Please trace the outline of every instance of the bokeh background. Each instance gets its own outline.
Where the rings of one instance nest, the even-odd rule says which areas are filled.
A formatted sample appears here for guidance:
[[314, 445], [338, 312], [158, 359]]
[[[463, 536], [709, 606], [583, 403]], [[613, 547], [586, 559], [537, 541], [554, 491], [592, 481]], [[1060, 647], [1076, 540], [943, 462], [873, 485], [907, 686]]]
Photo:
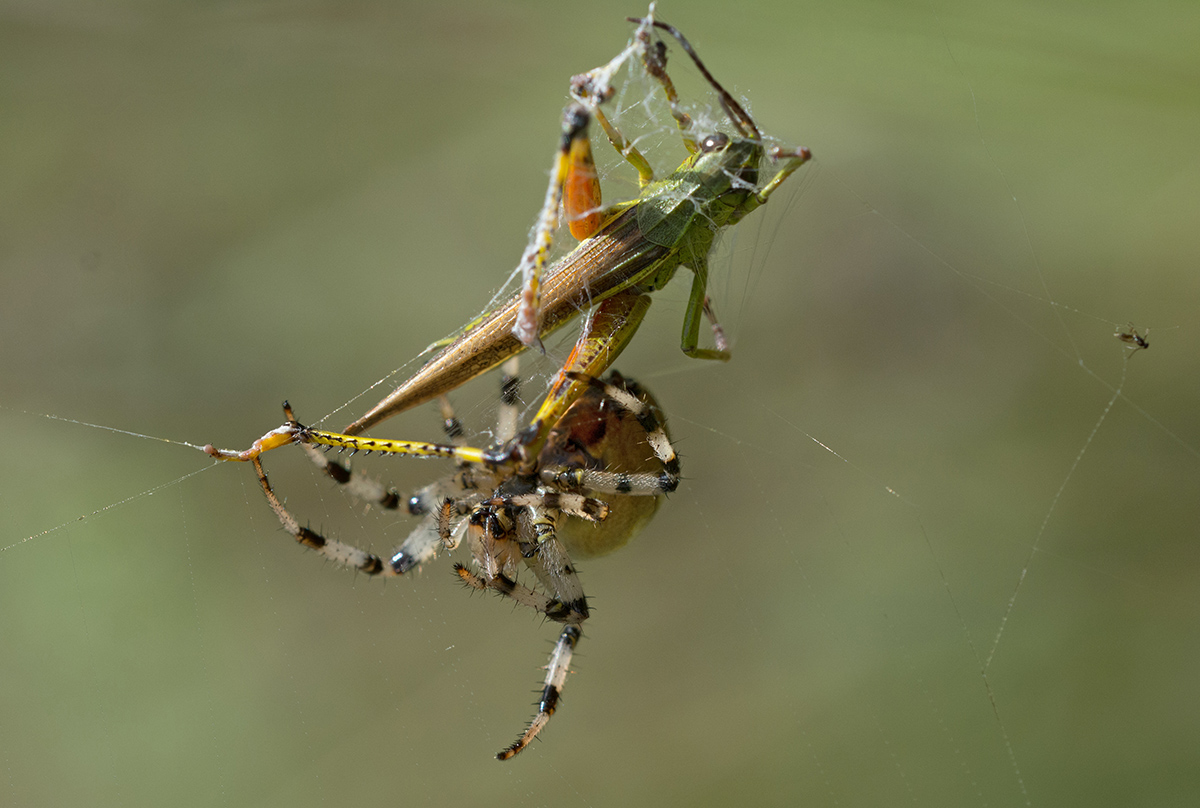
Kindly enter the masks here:
[[[1197, 518], [1200, 513], [1200, 156], [1200, 10], [1195, 3], [849, 2], [840, 4], [669, 2], [660, 7], [771, 132], [818, 155], [723, 253], [713, 289], [737, 356], [725, 367], [687, 360], [677, 349], [686, 282], [661, 292], [620, 368], [652, 387], [670, 415], [688, 478], [640, 539], [617, 555], [583, 565], [594, 610], [560, 713], [535, 747], [505, 766], [490, 758], [523, 727], [555, 628], [490, 597], [468, 597], [441, 558], [413, 580], [384, 585], [338, 570], [289, 544], [245, 467], [215, 466], [193, 449], [52, 419], [51, 415], [177, 441], [242, 446], [279, 421], [278, 402], [289, 397], [302, 415], [341, 425], [383, 391], [363, 392], [478, 311], [515, 263], [542, 195], [568, 76], [607, 60], [624, 44], [636, 4], [17, 2], [0, 2], [0, 414], [6, 450], [0, 477], [0, 803], [7, 805], [881, 805], [1194, 805], [1200, 797], [1200, 626]], [[385, 553], [409, 527], [351, 504], [292, 452], [269, 465], [293, 507], [314, 524]], [[487, 426], [493, 385], [485, 379], [455, 398], [467, 422]], [[436, 414], [425, 408], [397, 420], [387, 435], [436, 437]], [[441, 469], [413, 461], [375, 467], [408, 489]], [[1132, 321], [1153, 346], [1133, 356], [1112, 334]], [[530, 364], [532, 402], [545, 371]]]

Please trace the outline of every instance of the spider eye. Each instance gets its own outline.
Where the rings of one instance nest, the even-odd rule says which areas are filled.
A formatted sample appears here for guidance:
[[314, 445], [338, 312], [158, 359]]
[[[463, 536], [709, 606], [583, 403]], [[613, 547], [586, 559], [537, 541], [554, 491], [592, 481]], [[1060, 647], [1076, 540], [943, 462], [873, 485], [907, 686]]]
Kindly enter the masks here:
[[700, 144], [700, 148], [702, 152], [707, 153], [717, 151], [725, 148], [729, 142], [729, 136], [719, 132], [708, 136], [703, 139]]

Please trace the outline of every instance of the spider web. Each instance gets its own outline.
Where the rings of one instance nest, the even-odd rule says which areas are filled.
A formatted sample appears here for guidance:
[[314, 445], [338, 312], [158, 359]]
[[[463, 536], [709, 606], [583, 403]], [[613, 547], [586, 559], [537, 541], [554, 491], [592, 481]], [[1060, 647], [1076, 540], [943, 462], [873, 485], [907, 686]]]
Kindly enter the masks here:
[[[412, 803], [699, 804], [1188, 804], [1196, 800], [1196, 518], [1200, 444], [1195, 425], [1196, 198], [1195, 15], [1189, 7], [1091, 12], [1003, 5], [754, 7], [744, 19], [661, 6], [766, 131], [812, 147], [818, 158], [729, 238], [712, 291], [736, 358], [721, 366], [687, 360], [677, 351], [686, 280], [656, 294], [647, 322], [618, 365], [660, 397], [684, 461], [685, 482], [638, 541], [581, 571], [594, 610], [559, 712], [542, 742], [505, 767], [489, 759], [526, 721], [554, 628], [493, 598], [467, 597], [440, 558], [413, 580], [384, 585], [332, 569], [287, 544], [247, 468], [217, 467], [181, 442], [242, 446], [279, 420], [278, 401], [289, 397], [302, 418], [342, 424], [379, 396], [346, 400], [477, 310], [518, 256], [543, 189], [567, 76], [612, 57], [636, 8], [592, 6], [588, 15], [479, 8], [451, 20], [432, 10], [361, 7], [332, 23], [314, 7], [153, 12], [14, 11], [1, 43], [12, 113], [5, 116], [4, 213], [11, 235], [0, 256], [3, 419], [12, 449], [0, 483], [7, 518], [0, 553], [3, 801], [8, 804], [372, 804], [385, 795]], [[386, 553], [411, 523], [354, 506], [293, 452], [267, 463], [287, 502], [315, 526]], [[485, 378], [454, 396], [462, 420], [483, 435], [494, 421], [494, 381]], [[677, 160], [670, 121], [654, 111], [635, 125], [659, 170]], [[388, 436], [437, 437], [437, 414], [425, 407], [389, 422]], [[443, 472], [435, 463], [372, 465], [407, 491]], [[552, 365], [526, 362], [526, 401], [533, 402]], [[1112, 335], [1132, 323], [1152, 346], [1135, 354]], [[633, 173], [611, 165], [606, 192]]]

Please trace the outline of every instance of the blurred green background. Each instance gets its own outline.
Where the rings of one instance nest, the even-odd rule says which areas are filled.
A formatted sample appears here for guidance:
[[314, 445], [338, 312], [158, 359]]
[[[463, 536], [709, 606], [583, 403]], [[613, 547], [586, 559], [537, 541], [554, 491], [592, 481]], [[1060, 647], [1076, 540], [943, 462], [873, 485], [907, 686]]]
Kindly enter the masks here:
[[[616, 556], [584, 564], [583, 580], [595, 608], [559, 713], [536, 747], [504, 766], [490, 758], [523, 727], [555, 628], [492, 598], [468, 597], [441, 558], [413, 580], [384, 585], [340, 571], [289, 545], [245, 467], [213, 467], [195, 450], [44, 418], [48, 414], [178, 440], [240, 447], [277, 422], [283, 397], [312, 419], [335, 410], [478, 311], [515, 263], [542, 195], [568, 77], [616, 54], [640, 5], [586, 4], [0, 2], [0, 416], [8, 457], [0, 469], [0, 803], [7, 805], [882, 805], [1195, 805], [1200, 798], [1200, 625], [1197, 524], [1200, 507], [1200, 156], [1200, 8], [1194, 3], [914, 3], [668, 2], [659, 7], [771, 132], [818, 155], [734, 241], [713, 288], [737, 355], [726, 367], [686, 360], [677, 349], [686, 281], [657, 295], [645, 328], [618, 366], [653, 388], [671, 417], [688, 478], [641, 538]], [[385, 552], [409, 526], [356, 508], [293, 453], [269, 465], [293, 507], [317, 526]], [[468, 423], [487, 425], [492, 384], [481, 381], [457, 399]], [[436, 437], [436, 414], [422, 408], [383, 432], [402, 437]], [[409, 489], [441, 471], [413, 461], [376, 468]], [[1150, 330], [1151, 349], [1131, 357], [1112, 333], [1129, 322]], [[338, 426], [379, 397], [375, 389], [331, 419]]]

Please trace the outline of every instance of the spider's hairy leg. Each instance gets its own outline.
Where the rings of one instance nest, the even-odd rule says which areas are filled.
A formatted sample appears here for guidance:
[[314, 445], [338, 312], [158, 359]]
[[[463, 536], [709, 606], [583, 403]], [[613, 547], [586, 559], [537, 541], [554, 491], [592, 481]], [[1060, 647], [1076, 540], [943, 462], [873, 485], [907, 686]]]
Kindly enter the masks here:
[[[371, 575], [400, 576], [434, 557], [441, 540], [437, 514], [429, 504], [453, 497], [462, 514], [481, 497], [474, 492], [482, 486], [491, 487], [496, 481], [485, 469], [460, 459], [457, 472], [428, 485], [406, 500], [409, 514], [426, 516], [385, 563], [379, 556], [349, 544], [329, 538], [300, 524], [274, 492], [260, 460], [262, 452], [291, 443], [299, 443], [310, 459], [346, 491], [378, 507], [395, 511], [402, 499], [395, 489], [329, 458], [314, 444], [315, 436], [324, 434], [297, 423], [289, 405], [285, 401], [284, 408], [287, 423], [258, 440], [245, 452], [222, 451], [206, 447], [205, 451], [218, 459], [251, 461], [268, 502], [284, 529], [300, 543], [340, 565], [351, 567]], [[459, 449], [469, 457], [481, 452], [463, 447], [462, 429], [448, 400], [441, 400], [444, 430], [452, 445], [423, 444], [433, 452], [421, 451], [418, 456], [458, 456]], [[332, 446], [327, 443], [323, 446], [327, 452]]]
[[[396, 489], [327, 455], [332, 446], [325, 445], [324, 452], [312, 444], [301, 440], [301, 447], [312, 462], [352, 496], [386, 510], [397, 510], [403, 500], [409, 515], [417, 516], [428, 515], [447, 496], [484, 487], [492, 480], [483, 470], [459, 460], [457, 473], [424, 487], [406, 499], [402, 499]], [[450, 445], [460, 448], [466, 448], [464, 430], [447, 396], [439, 396], [438, 401], [442, 422], [442, 429]], [[505, 376], [505, 385], [516, 385]]]
[[[260, 460], [261, 453], [292, 443], [299, 442], [306, 445], [309, 430], [297, 422], [288, 403], [284, 401], [285, 424], [255, 441], [249, 449], [241, 452], [217, 449], [211, 445], [203, 446], [203, 451], [216, 459], [251, 462], [255, 469], [260, 485], [269, 504], [284, 528], [300, 544], [316, 551], [339, 565], [351, 567], [371, 575], [396, 575], [403, 571], [388, 566], [376, 555], [339, 541], [329, 539], [299, 523], [274, 492]], [[326, 472], [337, 480], [337, 472], [326, 466]], [[345, 473], [347, 483], [350, 474], [338, 464], [337, 469]]]
[[[282, 527], [300, 544], [319, 553], [336, 564], [353, 568], [368, 575], [386, 577], [400, 576], [433, 558], [441, 541], [439, 526], [440, 513], [429, 513], [394, 552], [387, 563], [375, 554], [341, 541], [329, 538], [299, 523], [275, 493], [259, 457], [251, 460], [269, 505], [279, 520]], [[457, 490], [458, 498], [445, 500], [456, 504], [463, 512], [479, 499], [479, 495]], [[443, 480], [426, 487], [431, 488], [448, 483]]]
[[441, 495], [443, 505], [426, 513], [423, 520], [394, 552], [390, 561], [392, 567], [398, 574], [402, 574], [430, 560], [436, 555], [439, 545], [452, 552], [457, 546], [457, 539], [451, 543], [442, 537], [451, 535], [460, 536], [460, 532], [452, 520], [458, 518], [460, 526], [466, 524], [462, 519], [479, 500], [482, 495], [470, 489], [478, 482], [466, 469], [450, 477], [432, 483], [410, 499], [410, 511], [417, 513], [412, 503], [423, 503], [437, 495]]
[[562, 615], [546, 614], [550, 619], [560, 622], [575, 622], [587, 619], [589, 612], [586, 597], [574, 566], [566, 550], [557, 537], [558, 510], [530, 507], [522, 514], [518, 515], [518, 519], [528, 519], [535, 541], [535, 552], [525, 558], [526, 564], [548, 591], [552, 592], [563, 608]]
[[464, 584], [479, 591], [492, 591], [530, 608], [557, 622], [568, 622], [568, 617], [578, 621], [577, 613], [558, 600], [517, 582], [507, 574], [500, 572], [490, 576], [481, 575], [473, 572], [461, 563], [455, 563], [454, 570]]
[[[481, 572], [477, 574], [458, 563], [454, 569], [465, 584], [481, 591], [491, 590], [537, 611], [555, 622], [576, 624], [586, 620], [589, 614], [586, 598], [570, 558], [555, 534], [558, 509], [516, 505], [515, 500], [502, 498], [481, 503], [467, 518], [467, 533], [473, 558]], [[534, 573], [550, 594], [545, 594], [517, 582], [514, 577], [519, 561], [523, 561]], [[445, 541], [449, 541], [449, 518], [442, 518], [439, 529]]]
[[500, 404], [497, 415], [497, 423], [494, 438], [497, 444], [505, 444], [514, 437], [518, 428], [521, 380], [519, 374], [520, 360], [515, 356], [502, 365], [500, 385]]
[[510, 746], [497, 754], [497, 759], [503, 761], [510, 759], [524, 749], [540, 732], [548, 723], [556, 709], [567, 677], [572, 656], [582, 634], [581, 629], [576, 625], [567, 625], [563, 629], [555, 646], [546, 669], [547, 673], [538, 707], [538, 711], [523, 734]]
[[399, 508], [401, 497], [396, 489], [385, 485], [380, 481], [327, 456], [324, 452], [307, 443], [301, 443], [301, 447], [310, 460], [328, 476], [340, 485], [345, 492], [355, 497], [385, 510], [395, 510]]
[[400, 573], [384, 564], [378, 556], [348, 544], [335, 540], [331, 540], [300, 524], [286, 508], [273, 490], [263, 467], [260, 458], [256, 456], [251, 459], [262, 488], [270, 506], [287, 532], [293, 536], [298, 543], [316, 551], [337, 564], [354, 568], [370, 575], [396, 575]]
[[600, 522], [607, 518], [609, 506], [605, 501], [575, 493], [552, 491], [541, 491], [529, 494], [508, 496], [503, 501], [510, 505], [533, 508], [538, 506], [553, 509], [592, 522]]
[[[527, 746], [546, 725], [555, 711], [568, 673], [571, 656], [582, 633], [579, 626], [589, 615], [586, 597], [569, 555], [556, 536], [556, 524], [561, 512], [551, 507], [541, 508], [530, 505], [519, 509], [510, 527], [492, 513], [481, 519], [472, 519], [473, 550], [483, 574], [476, 574], [458, 564], [454, 569], [465, 584], [482, 591], [491, 590], [537, 610], [552, 620], [566, 624], [552, 653], [537, 712], [525, 731], [517, 741], [497, 755], [498, 760], [508, 760]], [[518, 583], [503, 571], [505, 566], [497, 547], [513, 541], [509, 534], [533, 537], [533, 551], [523, 555], [525, 562], [546, 589], [555, 595], [550, 597]], [[483, 509], [502, 507], [497, 503], [484, 503]]]
[[544, 484], [576, 490], [583, 489], [600, 493], [654, 496], [672, 492], [678, 487], [681, 469], [679, 459], [663, 427], [651, 406], [623, 387], [578, 373], [567, 373], [568, 377], [575, 381], [585, 383], [600, 391], [605, 400], [635, 419], [646, 434], [646, 441], [662, 466], [662, 471], [637, 473], [579, 468], [543, 467], [539, 473]]

